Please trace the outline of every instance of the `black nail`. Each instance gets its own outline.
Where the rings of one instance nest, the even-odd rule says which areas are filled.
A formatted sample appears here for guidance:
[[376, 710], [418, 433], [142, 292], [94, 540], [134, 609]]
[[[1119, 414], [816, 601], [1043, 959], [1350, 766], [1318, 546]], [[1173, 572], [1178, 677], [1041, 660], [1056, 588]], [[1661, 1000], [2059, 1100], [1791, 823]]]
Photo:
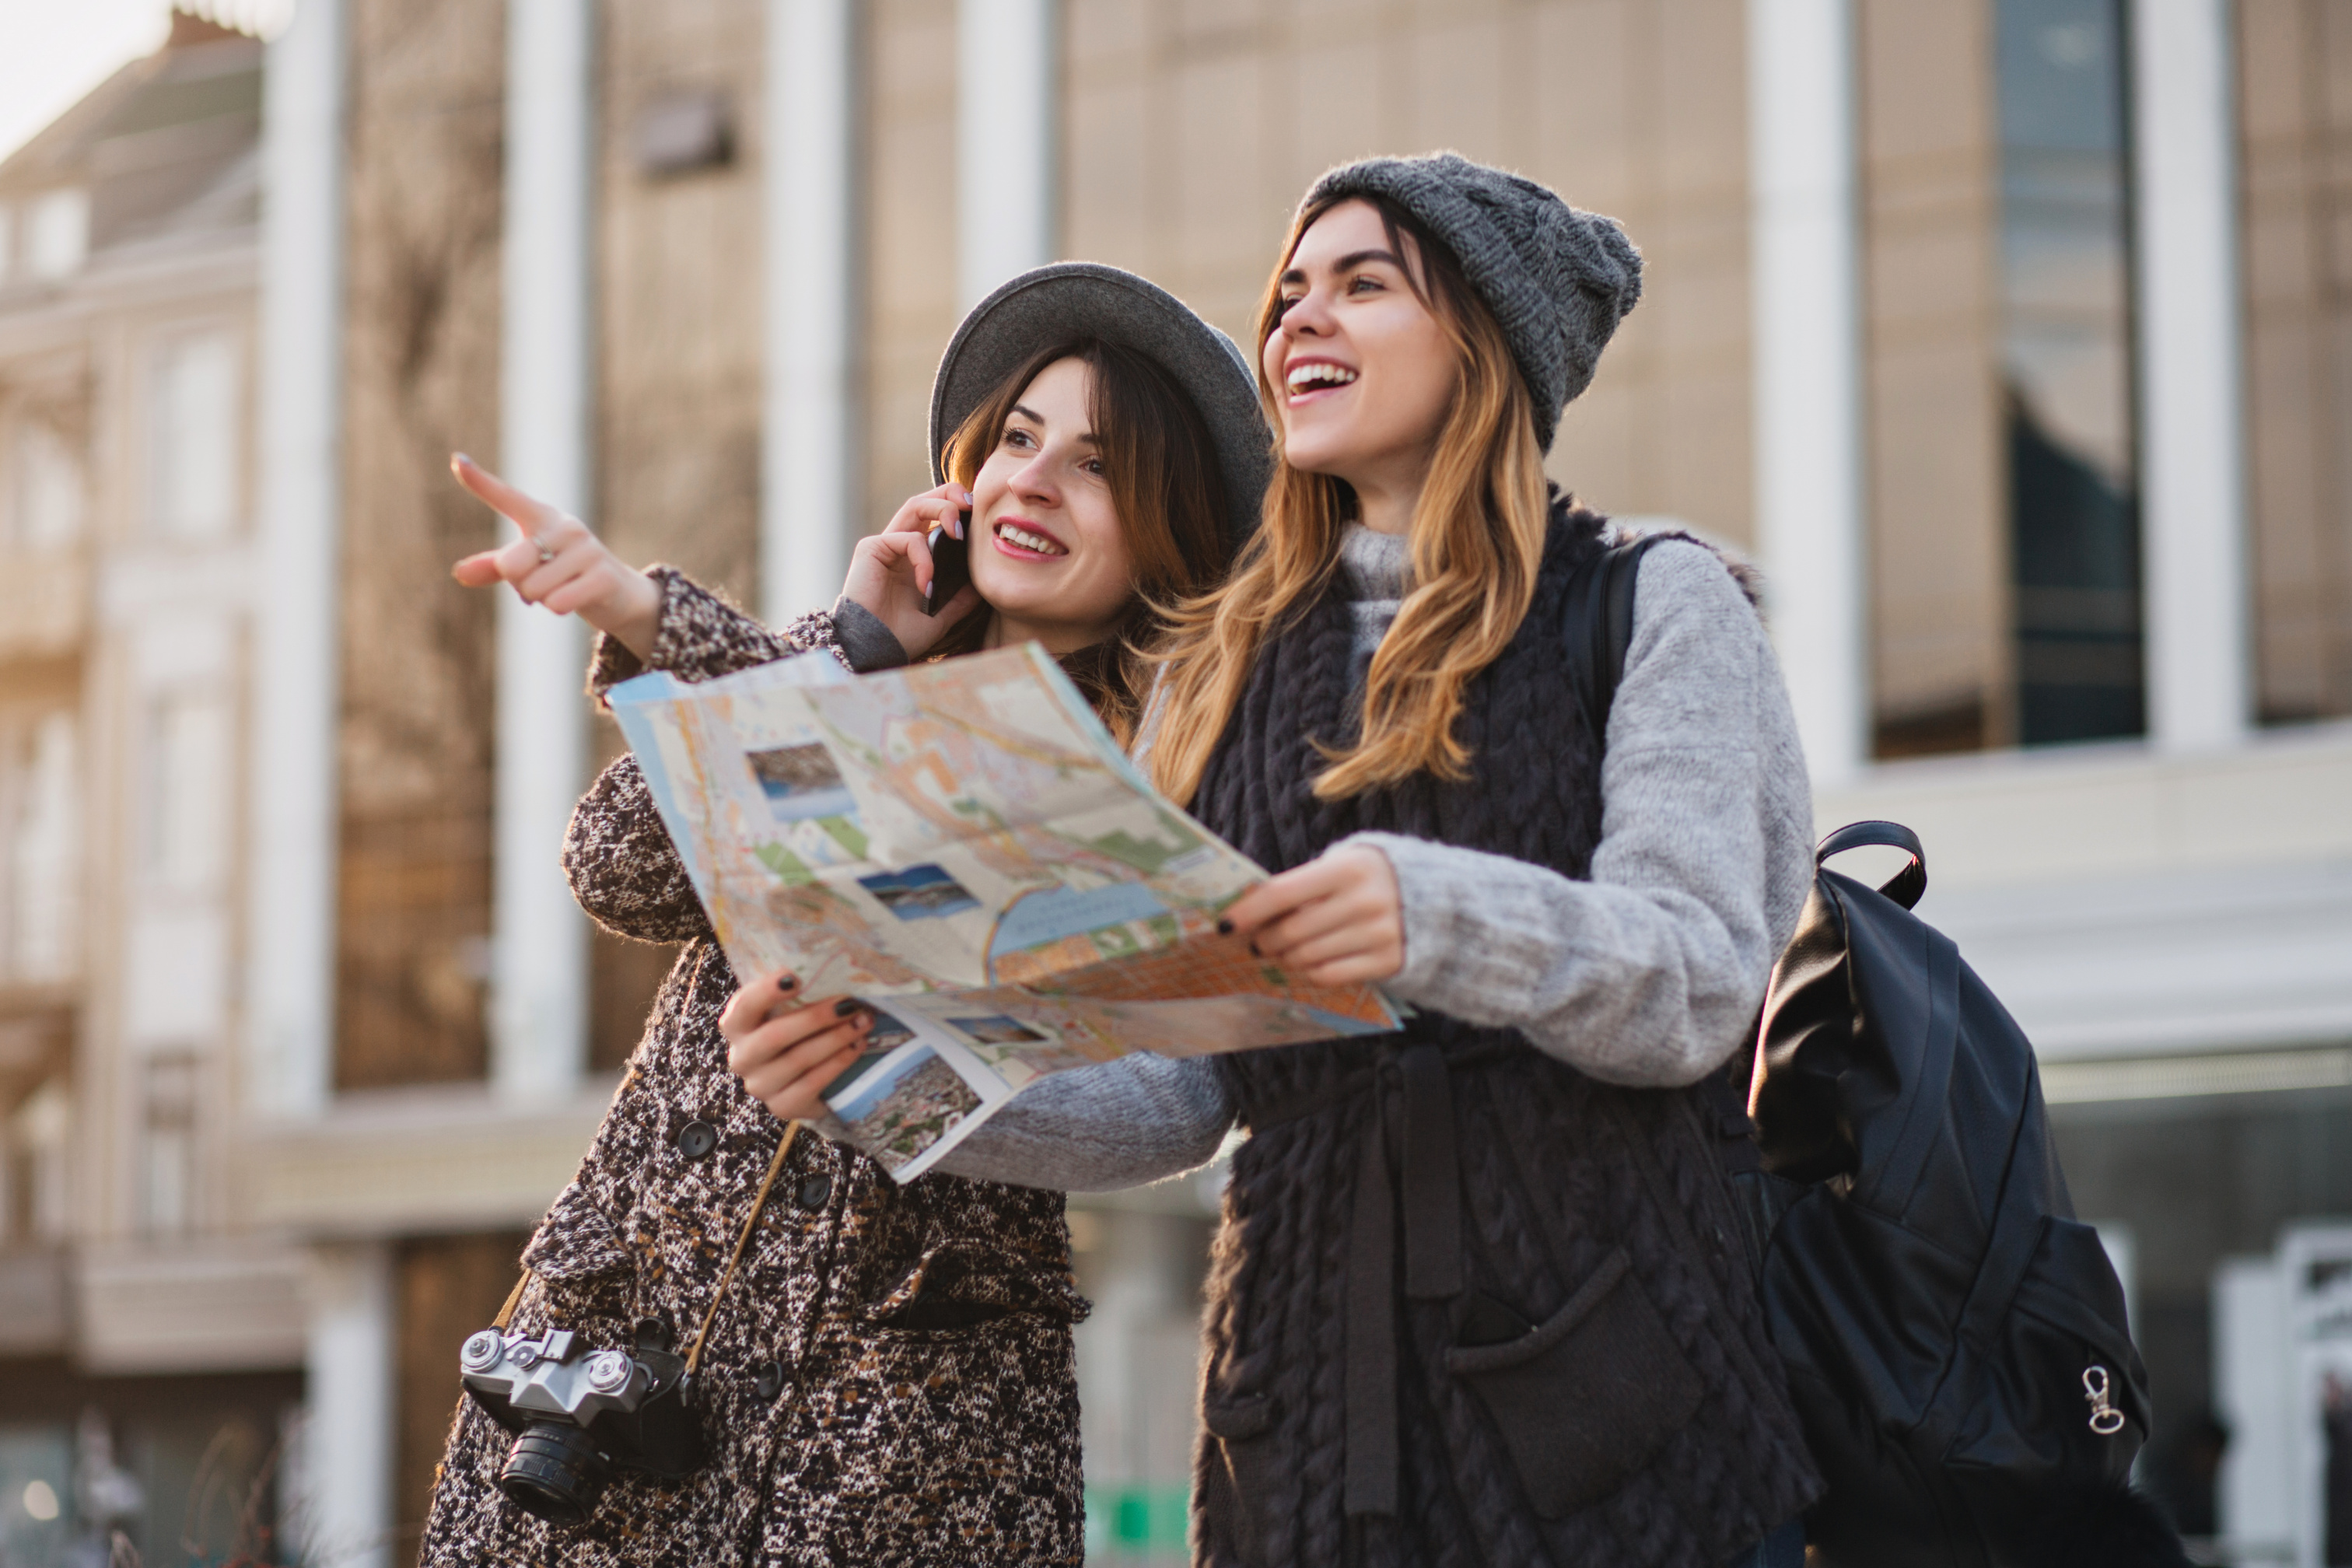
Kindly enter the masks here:
[[1264, 957], [1263, 952], [1256, 942], [1253, 939], [1248, 944], [1249, 950], [1254, 956]]
[[780, 991], [788, 993], [797, 988], [799, 984], [796, 975], [785, 974], [777, 983], [777, 987]]
[[835, 1009], [835, 1016], [846, 1017], [858, 1011], [863, 1005], [856, 999], [853, 997], [843, 999], [836, 1003]]
[[1219, 934], [1228, 936], [1234, 933], [1235, 927], [1231, 919], [1222, 918], [1217, 922], [1216, 929]]

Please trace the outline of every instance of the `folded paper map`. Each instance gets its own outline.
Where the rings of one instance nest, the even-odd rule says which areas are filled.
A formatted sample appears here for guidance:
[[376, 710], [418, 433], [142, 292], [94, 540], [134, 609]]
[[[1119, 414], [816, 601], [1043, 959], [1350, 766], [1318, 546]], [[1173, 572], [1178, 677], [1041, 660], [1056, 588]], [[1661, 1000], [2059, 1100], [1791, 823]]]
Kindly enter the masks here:
[[1175, 1058], [1393, 1030], [1398, 1016], [1373, 989], [1305, 985], [1215, 930], [1220, 911], [1266, 873], [1156, 794], [1048, 655], [1032, 644], [856, 678], [817, 652], [692, 686], [656, 673], [614, 687], [608, 698], [730, 963], [740, 977], [791, 968], [808, 997], [857, 996], [877, 1015], [868, 1051], [827, 1090], [826, 1133], [868, 1151], [901, 1182], [919, 1175], [1027, 1084], [1045, 1075], [1145, 1049]]

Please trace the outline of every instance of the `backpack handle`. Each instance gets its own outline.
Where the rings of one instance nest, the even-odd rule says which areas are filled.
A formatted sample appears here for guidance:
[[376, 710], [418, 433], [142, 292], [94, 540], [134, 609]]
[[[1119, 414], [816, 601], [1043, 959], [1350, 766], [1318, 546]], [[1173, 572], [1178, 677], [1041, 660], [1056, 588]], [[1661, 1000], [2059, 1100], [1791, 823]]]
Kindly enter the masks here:
[[1816, 849], [1816, 868], [1835, 855], [1862, 847], [1886, 847], [1904, 850], [1910, 858], [1910, 863], [1877, 889], [1906, 910], [1913, 909], [1926, 891], [1927, 880], [1923, 843], [1911, 828], [1891, 821], [1865, 820], [1843, 826], [1822, 839]]

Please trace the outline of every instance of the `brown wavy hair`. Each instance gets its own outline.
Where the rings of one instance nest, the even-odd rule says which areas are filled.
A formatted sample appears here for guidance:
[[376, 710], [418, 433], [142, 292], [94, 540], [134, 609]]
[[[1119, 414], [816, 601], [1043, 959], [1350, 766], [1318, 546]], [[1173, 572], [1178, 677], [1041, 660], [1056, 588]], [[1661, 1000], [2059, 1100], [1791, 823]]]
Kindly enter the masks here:
[[[1280, 429], [1281, 391], [1265, 377], [1263, 351], [1281, 315], [1281, 278], [1307, 226], [1344, 200], [1366, 200], [1380, 212], [1392, 251], [1407, 260], [1408, 282], [1457, 348], [1456, 386], [1410, 523], [1408, 591], [1368, 670], [1359, 739], [1348, 747], [1316, 742], [1329, 763], [1313, 785], [1318, 798], [1342, 799], [1424, 772], [1450, 780], [1466, 777], [1471, 753], [1454, 733], [1468, 683], [1506, 649], [1529, 608], [1547, 534], [1548, 493], [1530, 395], [1496, 320], [1471, 287], [1451, 251], [1402, 208], [1378, 196], [1343, 196], [1300, 212], [1261, 301], [1257, 327], [1260, 395], [1271, 424]], [[1175, 608], [1159, 659], [1165, 666], [1164, 700], [1149, 755], [1154, 781], [1174, 802], [1189, 804], [1244, 686], [1262, 642], [1321, 597], [1336, 571], [1343, 526], [1355, 513], [1355, 495], [1342, 479], [1293, 468], [1278, 451], [1261, 527], [1223, 586]]]
[[[1214, 446], [1192, 399], [1155, 362], [1141, 353], [1097, 338], [1074, 338], [1033, 354], [969, 415], [947, 443], [940, 467], [969, 491], [985, 460], [1002, 440], [1009, 416], [1034, 378], [1060, 359], [1077, 359], [1091, 370], [1089, 417], [1131, 563], [1134, 594], [1128, 614], [1113, 637], [1058, 660], [1123, 747], [1132, 742], [1154, 668], [1145, 650], [1165, 635], [1169, 605], [1202, 594], [1214, 584], [1225, 565], [1227, 510]], [[950, 657], [982, 647], [994, 614], [984, 603], [943, 637], [932, 657]]]

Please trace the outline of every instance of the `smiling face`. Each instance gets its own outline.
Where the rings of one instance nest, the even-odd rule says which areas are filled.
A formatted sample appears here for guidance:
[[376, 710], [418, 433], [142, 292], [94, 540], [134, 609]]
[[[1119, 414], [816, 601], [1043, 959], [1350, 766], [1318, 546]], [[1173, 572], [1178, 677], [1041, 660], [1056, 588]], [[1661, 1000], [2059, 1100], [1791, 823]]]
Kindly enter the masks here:
[[998, 617], [990, 642], [1005, 643], [1034, 637], [1057, 656], [1103, 641], [1117, 632], [1133, 596], [1133, 564], [1093, 425], [1093, 372], [1082, 360], [1063, 357], [1038, 373], [1020, 394], [971, 486], [975, 503], [969, 535], [972, 583]]
[[1363, 496], [1417, 493], [1437, 436], [1460, 386], [1460, 353], [1444, 326], [1414, 289], [1406, 268], [1419, 265], [1409, 236], [1392, 241], [1378, 208], [1359, 199], [1336, 205], [1307, 226], [1278, 282], [1282, 310], [1262, 348], [1263, 374], [1276, 392], [1285, 460], [1294, 468], [1348, 480]]

